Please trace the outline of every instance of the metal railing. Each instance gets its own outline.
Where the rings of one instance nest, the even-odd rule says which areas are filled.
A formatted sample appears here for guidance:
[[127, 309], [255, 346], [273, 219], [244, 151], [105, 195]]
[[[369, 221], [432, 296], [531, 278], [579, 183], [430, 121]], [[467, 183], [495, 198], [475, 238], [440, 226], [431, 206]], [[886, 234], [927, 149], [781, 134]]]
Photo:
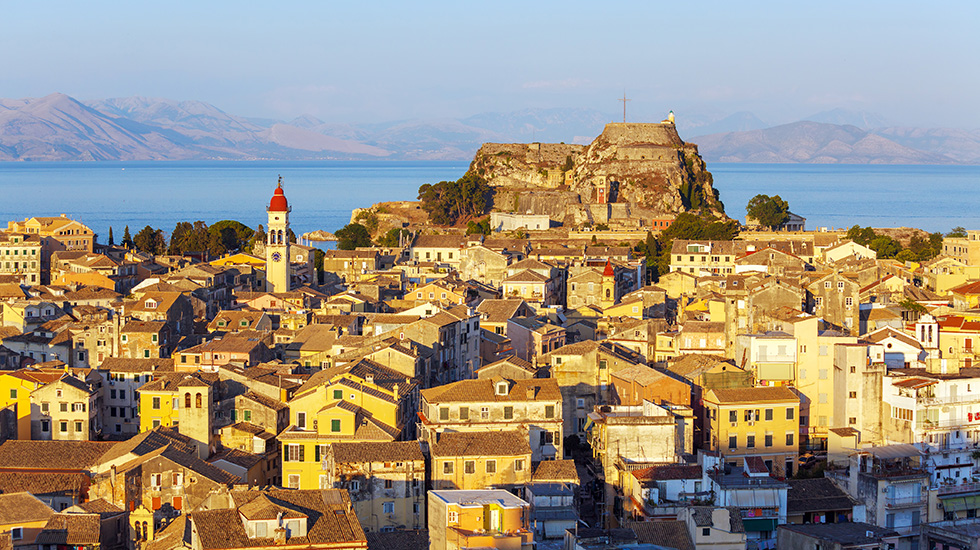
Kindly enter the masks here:
[[980, 492], [980, 483], [962, 483], [964, 484], [948, 485], [938, 485], [938, 493], [941, 495], [959, 493], [976, 492]]
[[885, 503], [886, 508], [892, 508], [911, 507], [920, 506], [925, 502], [921, 495], [913, 495], [915, 496], [895, 497], [887, 497]]

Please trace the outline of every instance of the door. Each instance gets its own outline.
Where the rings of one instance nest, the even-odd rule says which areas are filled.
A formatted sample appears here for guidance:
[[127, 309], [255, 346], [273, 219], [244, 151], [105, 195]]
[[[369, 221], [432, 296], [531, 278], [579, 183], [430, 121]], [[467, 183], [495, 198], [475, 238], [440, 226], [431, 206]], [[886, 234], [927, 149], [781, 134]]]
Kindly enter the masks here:
[[499, 510], [494, 509], [490, 511], [490, 531], [498, 531], [500, 528], [500, 514]]

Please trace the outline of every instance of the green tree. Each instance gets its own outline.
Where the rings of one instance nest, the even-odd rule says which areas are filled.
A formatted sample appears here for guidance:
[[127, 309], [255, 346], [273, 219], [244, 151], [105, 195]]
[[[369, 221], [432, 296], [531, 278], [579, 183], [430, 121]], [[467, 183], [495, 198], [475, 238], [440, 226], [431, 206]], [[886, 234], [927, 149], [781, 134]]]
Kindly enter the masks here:
[[126, 225], [124, 229], [124, 235], [122, 240], [121, 245], [127, 248], [130, 248], [134, 246], [134, 244], [131, 237], [130, 232], [128, 225]]
[[325, 252], [318, 248], [314, 248], [314, 266], [316, 270], [317, 274], [317, 284], [321, 284], [323, 279]]
[[476, 234], [489, 235], [491, 232], [490, 221], [489, 217], [484, 217], [478, 221], [470, 220], [467, 224], [466, 235]]
[[147, 225], [134, 237], [133, 242], [134, 246], [140, 251], [152, 254], [164, 254], [166, 251], [166, 241], [161, 230], [152, 228], [151, 226]]
[[337, 244], [337, 248], [341, 250], [353, 250], [359, 247], [367, 247], [371, 246], [371, 236], [367, 229], [363, 225], [356, 223], [350, 223], [336, 232], [335, 235], [338, 239]]
[[405, 238], [407, 239], [410, 234], [408, 230], [399, 228], [391, 228], [383, 235], [378, 240], [378, 245], [384, 247], [398, 247], [401, 238]]
[[220, 241], [224, 249], [222, 253], [226, 251], [237, 251], [243, 249], [251, 239], [254, 231], [240, 222], [232, 220], [222, 220], [208, 227], [209, 233], [218, 235]]
[[952, 230], [945, 235], [946, 237], [957, 238], [967, 238], [967, 233], [965, 228], [961, 226], [956, 227], [952, 228]]
[[431, 222], [438, 225], [455, 225], [461, 220], [481, 216], [486, 213], [491, 201], [493, 190], [484, 179], [474, 172], [470, 171], [456, 181], [443, 181], [433, 185], [425, 184], [420, 187], [418, 197], [422, 202], [422, 209], [426, 211]]
[[254, 232], [247, 244], [247, 251], [253, 251], [256, 243], [260, 242], [264, 243], [267, 238], [267, 234], [262, 224], [259, 224], [257, 229]]
[[739, 225], [735, 220], [714, 218], [709, 215], [701, 215], [685, 212], [677, 215], [672, 224], [657, 237], [659, 243], [657, 247], [655, 279], [669, 271], [670, 253], [674, 239], [691, 240], [706, 240], [725, 241], [732, 240], [739, 234]]
[[760, 225], [775, 228], [788, 220], [789, 216], [788, 203], [782, 199], [777, 195], [772, 197], [762, 194], [758, 194], [749, 201], [746, 207], [747, 214], [756, 220]]
[[859, 225], [853, 225], [848, 231], [846, 237], [854, 242], [863, 246], [869, 246], [872, 240], [876, 238], [877, 236], [876, 232], [870, 227], [861, 228]]
[[115, 243], [114, 244], [113, 230], [111, 226], [109, 227], [108, 238], [108, 245], [112, 247]]

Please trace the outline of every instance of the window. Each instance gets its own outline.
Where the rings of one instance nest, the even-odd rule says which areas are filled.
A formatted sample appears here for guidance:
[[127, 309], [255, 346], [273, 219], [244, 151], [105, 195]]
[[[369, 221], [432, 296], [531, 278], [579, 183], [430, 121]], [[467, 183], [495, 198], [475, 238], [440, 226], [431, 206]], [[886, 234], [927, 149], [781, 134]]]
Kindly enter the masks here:
[[390, 514], [394, 513], [394, 502], [388, 501], [390, 502], [384, 502], [383, 505], [383, 513]]
[[481, 419], [488, 420], [489, 418], [489, 407], [482, 407], [481, 410]]
[[454, 471], [453, 462], [449, 461], [445, 461], [444, 463], [443, 461], [443, 474], [453, 474]]
[[300, 485], [300, 475], [296, 474], [290, 474], [288, 477], [288, 487], [292, 489], [299, 489]]
[[181, 487], [183, 483], [183, 474], [181, 473], [173, 473], [172, 476], [172, 485], [175, 487]]
[[300, 429], [306, 429], [307, 424], [306, 423], [306, 412], [297, 412], [297, 427]]
[[792, 446], [794, 441], [794, 435], [792, 432], [788, 432], [787, 434], [786, 432], [786, 445], [788, 446]]
[[773, 445], [773, 435], [771, 434], [766, 434], [765, 437], [765, 447], [772, 447]]
[[795, 415], [794, 410], [793, 408], [787, 408], [786, 411], [786, 419], [789, 420], [793, 420]]
[[524, 460], [522, 459], [516, 459], [514, 463], [514, 467], [515, 471], [523, 471], [524, 469]]
[[733, 423], [737, 423], [737, 411], [733, 410], [732, 410], [730, 411], [729, 412], [729, 421]]
[[192, 405], [192, 401], [191, 394], [189, 393], [185, 393], [184, 400], [184, 408], [186, 409], [190, 409]]
[[256, 522], [255, 534], [257, 538], [267, 538], [267, 526], [266, 522]]
[[459, 414], [460, 420], [468, 420], [469, 418], [469, 408], [467, 407], [460, 407]]
[[162, 474], [151, 474], [150, 478], [151, 487], [155, 489], [159, 489], [162, 485]]
[[343, 399], [343, 390], [341, 389], [336, 389], [334, 390], [333, 391], [333, 399], [339, 400]]
[[443, 407], [439, 409], [439, 416], [440, 420], [449, 420], [449, 408], [447, 407]]
[[243, 421], [251, 422], [251, 411], [249, 410], [244, 410], [243, 413]]
[[66, 421], [60, 421], [60, 426], [59, 424], [60, 432], [63, 433], [67, 433], [68, 431], [68, 422]]
[[60, 412], [68, 412], [68, 403], [64, 402], [59, 403], [59, 408]]
[[846, 297], [845, 300], [845, 306], [849, 308], [853, 306], [853, 298], [851, 297]]
[[350, 486], [350, 491], [359, 491], [360, 489], [360, 481], [358, 480], [351, 480], [350, 483], [349, 488]]
[[856, 399], [857, 397], [857, 392], [855, 391], [850, 391], [848, 397], [852, 399]]
[[10, 398], [13, 399], [17, 399], [17, 390], [15, 389], [11, 389], [10, 392]]
[[577, 398], [576, 401], [576, 408], [581, 409], [585, 408], [585, 400], [582, 398]]
[[854, 417], [849, 417], [849, 425], [853, 425], [857, 424], [857, 419]]
[[458, 523], [458, 512], [456, 511], [450, 510], [447, 515], [449, 524], [453, 524]]
[[765, 409], [765, 421], [769, 421], [773, 420], [773, 409]]
[[41, 431], [45, 433], [49, 431], [49, 421], [47, 420], [42, 420], [41, 423]]
[[607, 361], [605, 360], [600, 360], [599, 363], [599, 368], [602, 369], [606, 369], [607, 367]]
[[464, 474], [475, 474], [475, 461], [469, 460], [464, 461]]
[[509, 420], [513, 418], [513, 407], [511, 406], [505, 406], [504, 409], [504, 419]]
[[295, 462], [302, 462], [304, 459], [304, 445], [298, 444], [291, 444], [286, 446], [287, 448], [286, 457], [286, 461]]
[[706, 528], [702, 528], [702, 536], [706, 537], [710, 536], [710, 527], [704, 527]]
[[83, 431], [83, 422], [81, 421], [75, 421], [75, 432], [79, 433]]
[[336, 433], [341, 431], [341, 420], [339, 419], [331, 419], [331, 431], [332, 433]]
[[21, 527], [16, 527], [11, 529], [11, 538], [14, 540], [21, 540], [23, 537], [23, 528]]
[[49, 414], [49, 403], [45, 402], [41, 404], [41, 412], [45, 414]]
[[753, 435], [748, 435], [746, 439], [747, 444], [746, 445], [747, 448], [755, 448], [755, 436]]
[[736, 449], [737, 447], [737, 436], [735, 435], [730, 435], [729, 438], [729, 449]]
[[393, 481], [389, 479], [385, 479], [387, 480], [384, 480], [384, 488], [387, 489], [393, 489]]
[[496, 460], [487, 460], [486, 463], [486, 473], [488, 474], [492, 474], [496, 473]]

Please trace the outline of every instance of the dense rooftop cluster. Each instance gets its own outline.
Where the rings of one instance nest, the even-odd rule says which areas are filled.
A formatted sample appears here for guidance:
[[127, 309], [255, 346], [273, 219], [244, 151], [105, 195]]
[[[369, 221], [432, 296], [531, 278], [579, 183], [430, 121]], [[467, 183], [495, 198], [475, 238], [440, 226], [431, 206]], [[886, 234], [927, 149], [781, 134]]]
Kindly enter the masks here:
[[205, 252], [163, 257], [96, 242], [90, 228], [68, 218], [34, 218], [8, 224], [0, 249], [0, 547], [153, 548], [525, 548], [566, 538], [576, 548], [757, 548], [902, 544], [970, 538], [979, 505], [980, 407], [980, 231], [946, 239], [941, 256], [924, 263], [878, 260], [874, 251], [833, 232], [756, 232], [735, 241], [672, 240], [668, 270], [655, 282], [627, 242], [643, 237], [621, 231], [611, 243], [554, 239], [552, 230], [526, 230], [520, 235], [413, 235], [398, 247], [325, 251], [322, 275], [314, 268], [312, 248], [281, 241], [291, 210], [280, 186], [270, 203], [264, 258], [242, 250], [214, 258]]

